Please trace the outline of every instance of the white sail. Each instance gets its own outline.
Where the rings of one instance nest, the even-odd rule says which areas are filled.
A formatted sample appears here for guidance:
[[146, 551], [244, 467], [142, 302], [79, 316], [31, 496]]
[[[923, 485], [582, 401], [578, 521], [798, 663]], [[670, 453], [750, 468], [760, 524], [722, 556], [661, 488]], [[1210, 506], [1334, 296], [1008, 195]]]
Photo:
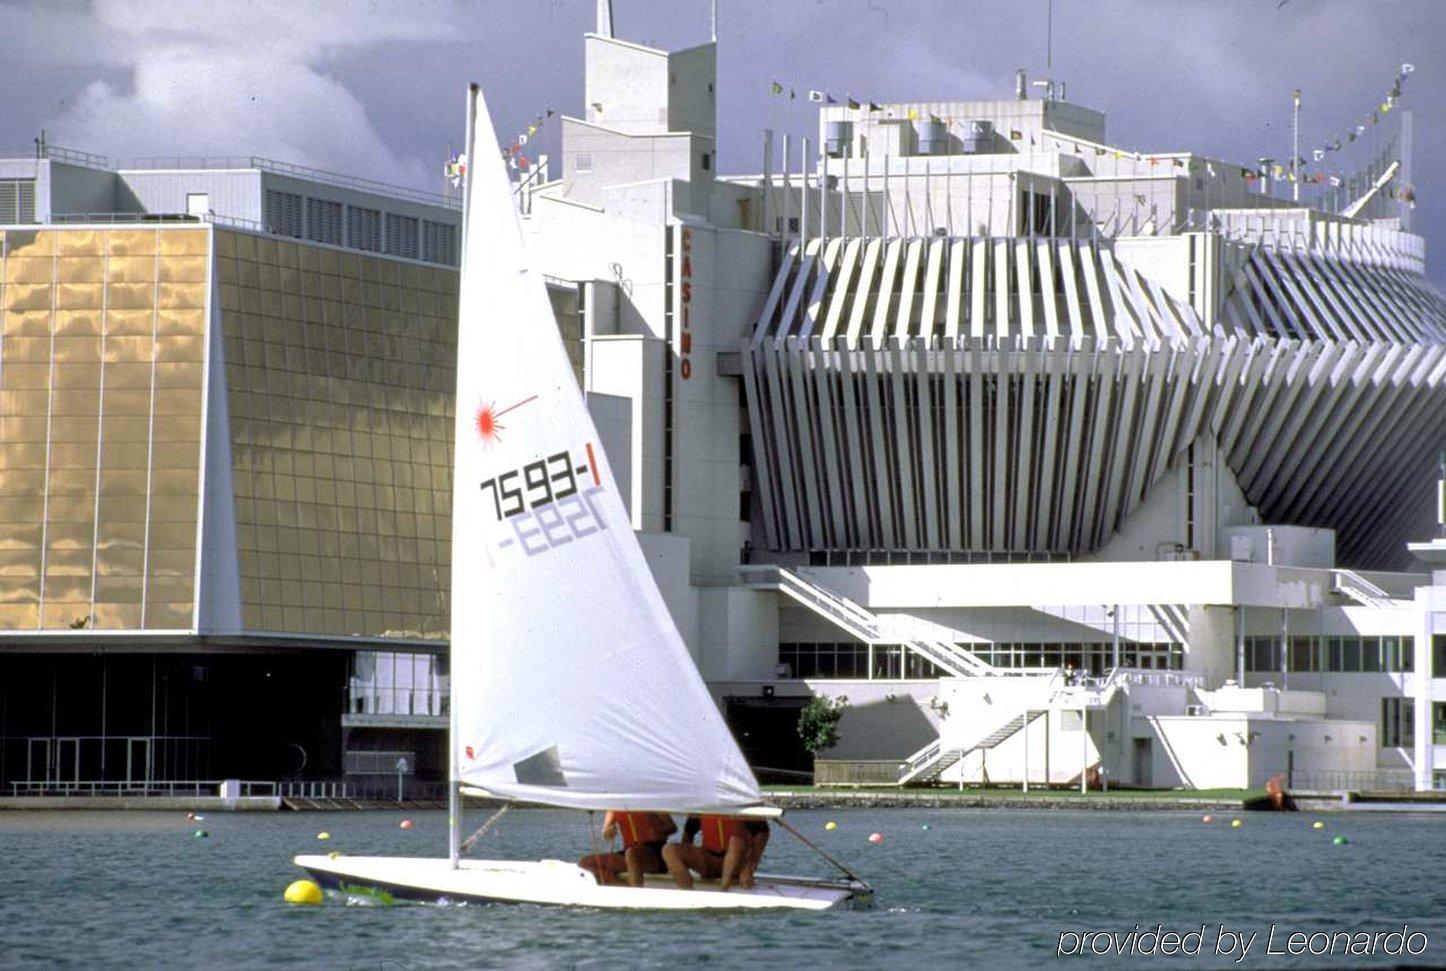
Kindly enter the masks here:
[[530, 271], [510, 186], [481, 93], [474, 98], [476, 146], [468, 146], [468, 195], [460, 288], [453, 507], [451, 643], [455, 773], [462, 782], [503, 797], [587, 809], [736, 810], [762, 802], [755, 779], [718, 713], [649, 573], [565, 353], [541, 276]]

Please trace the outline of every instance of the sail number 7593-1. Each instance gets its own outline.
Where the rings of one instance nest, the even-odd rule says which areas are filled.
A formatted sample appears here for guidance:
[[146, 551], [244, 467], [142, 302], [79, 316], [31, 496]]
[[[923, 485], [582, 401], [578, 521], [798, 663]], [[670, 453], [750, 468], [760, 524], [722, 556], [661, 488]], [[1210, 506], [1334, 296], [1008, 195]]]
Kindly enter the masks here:
[[521, 467], [484, 480], [479, 485], [480, 489], [492, 495], [497, 520], [506, 519], [569, 497], [578, 493], [578, 477], [591, 477], [593, 485], [601, 485], [592, 443], [584, 445], [585, 461], [572, 460], [570, 450], [564, 450], [526, 464]]

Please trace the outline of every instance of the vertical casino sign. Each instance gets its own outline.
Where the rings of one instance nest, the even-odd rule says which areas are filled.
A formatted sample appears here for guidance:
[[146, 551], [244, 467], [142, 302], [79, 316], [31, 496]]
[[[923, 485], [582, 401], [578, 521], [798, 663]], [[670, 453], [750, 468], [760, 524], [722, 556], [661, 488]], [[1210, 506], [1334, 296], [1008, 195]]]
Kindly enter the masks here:
[[690, 379], [692, 370], [691, 359], [691, 347], [692, 341], [691, 322], [692, 272], [692, 229], [685, 226], [681, 231], [680, 307], [679, 374], [684, 381]]

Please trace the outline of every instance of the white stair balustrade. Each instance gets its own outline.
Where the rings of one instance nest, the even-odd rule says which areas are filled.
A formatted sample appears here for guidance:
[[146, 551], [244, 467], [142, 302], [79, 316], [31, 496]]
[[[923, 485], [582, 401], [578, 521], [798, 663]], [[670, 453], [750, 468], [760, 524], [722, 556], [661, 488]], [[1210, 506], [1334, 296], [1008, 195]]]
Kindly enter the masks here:
[[910, 756], [900, 773], [899, 785], [936, 781], [947, 770], [969, 755], [978, 752], [991, 750], [1011, 738], [1046, 712], [1041, 708], [1029, 708], [1015, 715], [988, 735], [966, 747], [944, 748], [941, 740], [937, 740]]
[[1333, 591], [1364, 606], [1381, 607], [1389, 607], [1402, 606], [1389, 593], [1359, 574], [1347, 569], [1333, 569], [1332, 573], [1333, 577]]
[[954, 643], [916, 638], [904, 632], [893, 632], [885, 627], [881, 618], [855, 602], [781, 566], [762, 564], [740, 567], [740, 574], [747, 586], [780, 592], [867, 644], [901, 645], [925, 658], [936, 667], [954, 677], [969, 677], [1017, 673], [997, 668]]

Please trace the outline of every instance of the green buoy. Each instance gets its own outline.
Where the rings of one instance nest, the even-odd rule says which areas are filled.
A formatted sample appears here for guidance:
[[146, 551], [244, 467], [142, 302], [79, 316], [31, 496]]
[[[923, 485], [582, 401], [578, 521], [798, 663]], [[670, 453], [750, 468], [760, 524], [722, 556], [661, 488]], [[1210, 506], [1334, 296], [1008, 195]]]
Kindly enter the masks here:
[[1348, 842], [1347, 837], [1338, 835], [1332, 838], [1332, 843], [1335, 845], [1346, 845]]

